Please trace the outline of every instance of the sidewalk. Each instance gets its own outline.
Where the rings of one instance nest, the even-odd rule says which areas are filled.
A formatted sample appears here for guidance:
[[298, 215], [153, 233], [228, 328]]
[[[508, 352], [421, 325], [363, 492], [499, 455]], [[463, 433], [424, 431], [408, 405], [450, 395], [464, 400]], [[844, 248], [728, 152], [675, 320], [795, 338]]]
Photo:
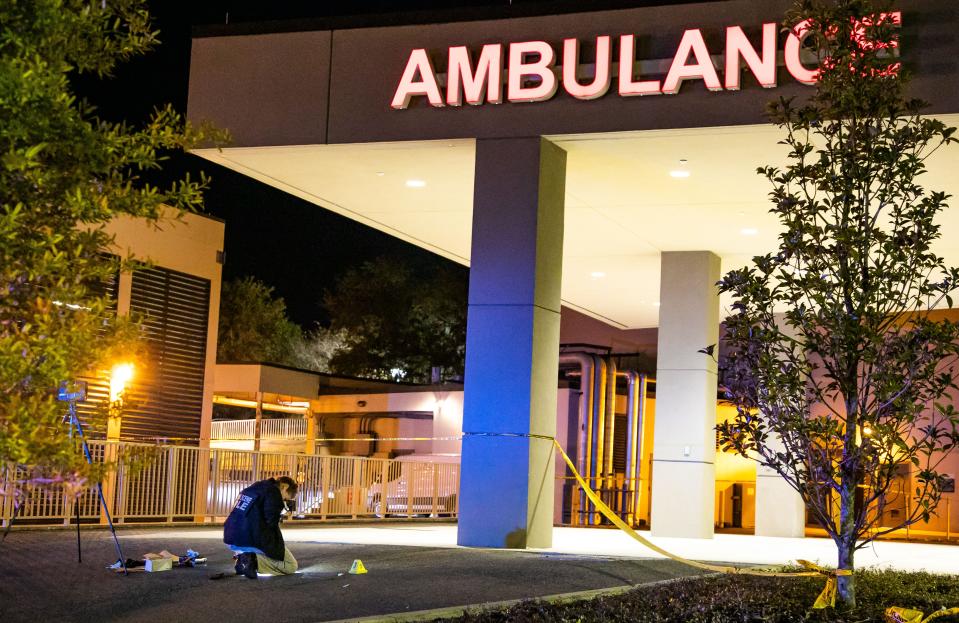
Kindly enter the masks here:
[[[651, 537], [647, 530], [640, 533], [672, 553], [694, 560], [754, 564], [793, 564], [801, 558], [833, 567], [837, 561], [834, 542], [826, 538], [793, 539], [734, 534], [717, 534], [710, 540]], [[353, 524], [312, 527], [303, 526], [289, 532], [287, 537], [290, 541], [378, 545], [400, 545], [435, 548], [456, 548], [456, 524]], [[944, 545], [913, 542], [877, 541], [856, 553], [856, 568], [891, 568], [899, 570], [959, 574], [959, 545]], [[587, 556], [609, 556], [645, 559], [663, 559], [660, 555], [646, 548], [619, 530], [608, 528], [553, 528], [553, 548], [538, 551], [545, 553]], [[169, 533], [184, 536], [196, 534], [196, 538], [203, 538], [204, 531], [176, 530]]]

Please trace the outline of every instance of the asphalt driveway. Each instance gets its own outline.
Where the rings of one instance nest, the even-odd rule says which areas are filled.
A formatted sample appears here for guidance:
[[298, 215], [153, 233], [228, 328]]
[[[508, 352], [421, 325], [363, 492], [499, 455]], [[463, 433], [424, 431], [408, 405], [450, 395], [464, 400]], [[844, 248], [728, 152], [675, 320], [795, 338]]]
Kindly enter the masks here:
[[[207, 565], [155, 573], [132, 573], [127, 578], [104, 568], [117, 559], [112, 540], [106, 530], [83, 531], [83, 564], [76, 563], [76, 533], [68, 531], [14, 531], [0, 547], [0, 620], [5, 623], [51, 621], [222, 621], [317, 622], [542, 596], [650, 582], [697, 574], [696, 570], [669, 561], [514, 551], [334, 543], [311, 541], [290, 543], [302, 571], [295, 576], [262, 578], [254, 581], [233, 575], [231, 553], [216, 540], [218, 528], [202, 529], [205, 539], [195, 539], [197, 529], [185, 531], [138, 528], [119, 531], [126, 556], [136, 558], [148, 552], [165, 549], [178, 554], [191, 547], [210, 559]], [[370, 572], [365, 575], [345, 575], [354, 559], [361, 559]], [[216, 572], [228, 572], [227, 578], [214, 582], [208, 578]]]

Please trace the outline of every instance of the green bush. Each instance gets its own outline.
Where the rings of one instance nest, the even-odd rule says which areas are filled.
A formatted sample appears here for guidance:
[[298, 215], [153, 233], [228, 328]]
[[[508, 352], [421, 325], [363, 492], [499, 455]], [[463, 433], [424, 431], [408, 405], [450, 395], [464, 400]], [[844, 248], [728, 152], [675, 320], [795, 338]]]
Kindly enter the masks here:
[[[655, 623], [789, 623], [803, 621], [822, 623], [851, 623], [884, 622], [884, 610], [893, 605], [921, 610], [928, 614], [939, 609], [959, 606], [959, 576], [950, 576], [890, 571], [857, 571], [858, 606], [850, 611], [809, 609], [824, 586], [824, 579], [806, 577], [786, 578], [729, 575], [692, 578], [640, 587], [626, 593], [578, 602], [553, 604], [541, 601], [529, 601], [501, 610], [468, 613], [461, 617], [444, 621], [464, 623], [493, 623], [506, 622], [531, 623], [552, 622], [575, 623], [606, 622]], [[936, 619], [937, 623], [957, 623], [959, 619], [958, 615]]]

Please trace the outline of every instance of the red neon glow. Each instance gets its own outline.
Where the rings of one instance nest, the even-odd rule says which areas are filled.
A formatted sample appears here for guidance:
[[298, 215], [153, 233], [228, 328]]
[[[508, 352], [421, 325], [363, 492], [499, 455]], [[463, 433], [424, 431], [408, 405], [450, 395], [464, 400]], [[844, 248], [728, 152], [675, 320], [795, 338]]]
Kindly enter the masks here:
[[727, 27], [726, 36], [725, 69], [725, 88], [729, 90], [739, 90], [741, 86], [741, 59], [764, 88], [772, 88], [777, 86], [777, 70], [776, 65], [777, 43], [777, 23], [764, 23], [762, 29], [762, 53], [761, 57], [750, 43], [740, 26]]
[[503, 69], [501, 44], [490, 44], [483, 47], [474, 72], [472, 68], [469, 51], [465, 46], [451, 47], [449, 51], [449, 57], [447, 76], [447, 104], [454, 106], [461, 106], [465, 97], [466, 104], [479, 105], [484, 103], [484, 89], [486, 102], [498, 104], [502, 102]]
[[[663, 92], [667, 94], [677, 94], [682, 82], [689, 79], [702, 79], [710, 91], [722, 90], [722, 85], [714, 67], [700, 29], [691, 29], [685, 31], [663, 85]], [[691, 52], [695, 59], [695, 63], [691, 65], [687, 64]]]
[[635, 48], [635, 35], [623, 35], [620, 39], [619, 78], [619, 95], [626, 96], [658, 95], [662, 93], [660, 80], [653, 80], [640, 81], [634, 80]]
[[[510, 102], [536, 102], [550, 99], [555, 93], [558, 86], [556, 77], [552, 70], [555, 59], [555, 55], [551, 46], [543, 41], [531, 41], [511, 44], [509, 53], [508, 84], [508, 98]], [[539, 77], [539, 83], [532, 86], [522, 86], [526, 77]], [[529, 62], [525, 59], [527, 54], [537, 55], [537, 60]]]
[[588, 100], [603, 96], [608, 91], [610, 84], [611, 46], [609, 36], [601, 36], [596, 38], [596, 49], [595, 72], [593, 81], [587, 85], [580, 84], [577, 78], [577, 69], [579, 65], [579, 41], [574, 38], [564, 40], [563, 67], [563, 86], [568, 93], [577, 99]]
[[[872, 17], [867, 17], [860, 20], [853, 20], [852, 40], [856, 43], [861, 55], [880, 50], [888, 50], [890, 55], [898, 56], [899, 38], [886, 42], [880, 42], [869, 39], [866, 32], [866, 28], [882, 24], [888, 21], [897, 26], [901, 26], [901, 11], [889, 13], [881, 13], [875, 22]], [[896, 62], [881, 70], [871, 70], [872, 75], [884, 77], [897, 75], [901, 69], [901, 63]]]
[[896, 26], [902, 25], [901, 13], [900, 11], [889, 13], [881, 13], [878, 20], [874, 22], [872, 17], [867, 17], [860, 20], [853, 20], [853, 30], [852, 37], [853, 41], [857, 43], [860, 49], [867, 51], [890, 48], [898, 48], [898, 40], [895, 39], [889, 42], [878, 42], [868, 39], [865, 28], [880, 25], [890, 20]]
[[809, 28], [811, 20], [804, 20], [794, 27], [787, 38], [784, 49], [784, 58], [787, 69], [792, 76], [799, 82], [806, 85], [815, 85], [818, 80], [819, 69], [809, 69], [804, 66], [801, 60], [801, 50], [803, 42], [811, 33]]
[[430, 58], [425, 49], [413, 49], [399, 84], [392, 100], [391, 107], [395, 109], [403, 109], [408, 107], [411, 97], [419, 95], [423, 95], [427, 97], [430, 104], [435, 107], [440, 107], [444, 105]]

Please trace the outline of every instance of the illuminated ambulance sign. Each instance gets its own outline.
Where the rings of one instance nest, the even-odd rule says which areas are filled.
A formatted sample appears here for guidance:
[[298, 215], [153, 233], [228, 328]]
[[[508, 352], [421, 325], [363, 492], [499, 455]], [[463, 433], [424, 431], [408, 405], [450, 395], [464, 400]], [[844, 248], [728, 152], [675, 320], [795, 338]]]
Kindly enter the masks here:
[[[636, 38], [633, 34], [619, 36], [618, 66], [613, 64], [613, 38], [606, 35], [596, 37], [595, 70], [591, 80], [584, 82], [579, 78], [580, 42], [572, 37], [563, 41], [561, 69], [556, 68], [557, 55], [551, 45], [543, 41], [483, 45], [475, 64], [466, 46], [449, 47], [445, 93], [426, 49], [413, 49], [391, 103], [393, 109], [406, 109], [414, 97], [423, 96], [433, 107], [471, 105], [546, 101], [551, 99], [561, 87], [572, 97], [583, 100], [597, 99], [608, 93], [615, 78], [619, 95], [623, 97], [668, 94], [678, 94], [684, 80], [702, 80], [709, 91], [740, 90], [743, 68], [748, 69], [763, 88], [777, 87], [778, 23], [764, 23], [758, 50], [749, 40], [740, 26], [726, 28], [723, 80], [719, 76], [701, 31], [693, 28], [684, 32], [664, 79], [644, 79], [636, 73]], [[817, 80], [817, 70], [804, 65], [801, 59], [802, 42], [809, 35], [807, 22], [802, 22], [792, 29], [786, 39], [783, 50], [783, 60], [788, 73], [800, 84], [813, 85]], [[899, 12], [890, 15], [897, 25], [901, 17]]]

